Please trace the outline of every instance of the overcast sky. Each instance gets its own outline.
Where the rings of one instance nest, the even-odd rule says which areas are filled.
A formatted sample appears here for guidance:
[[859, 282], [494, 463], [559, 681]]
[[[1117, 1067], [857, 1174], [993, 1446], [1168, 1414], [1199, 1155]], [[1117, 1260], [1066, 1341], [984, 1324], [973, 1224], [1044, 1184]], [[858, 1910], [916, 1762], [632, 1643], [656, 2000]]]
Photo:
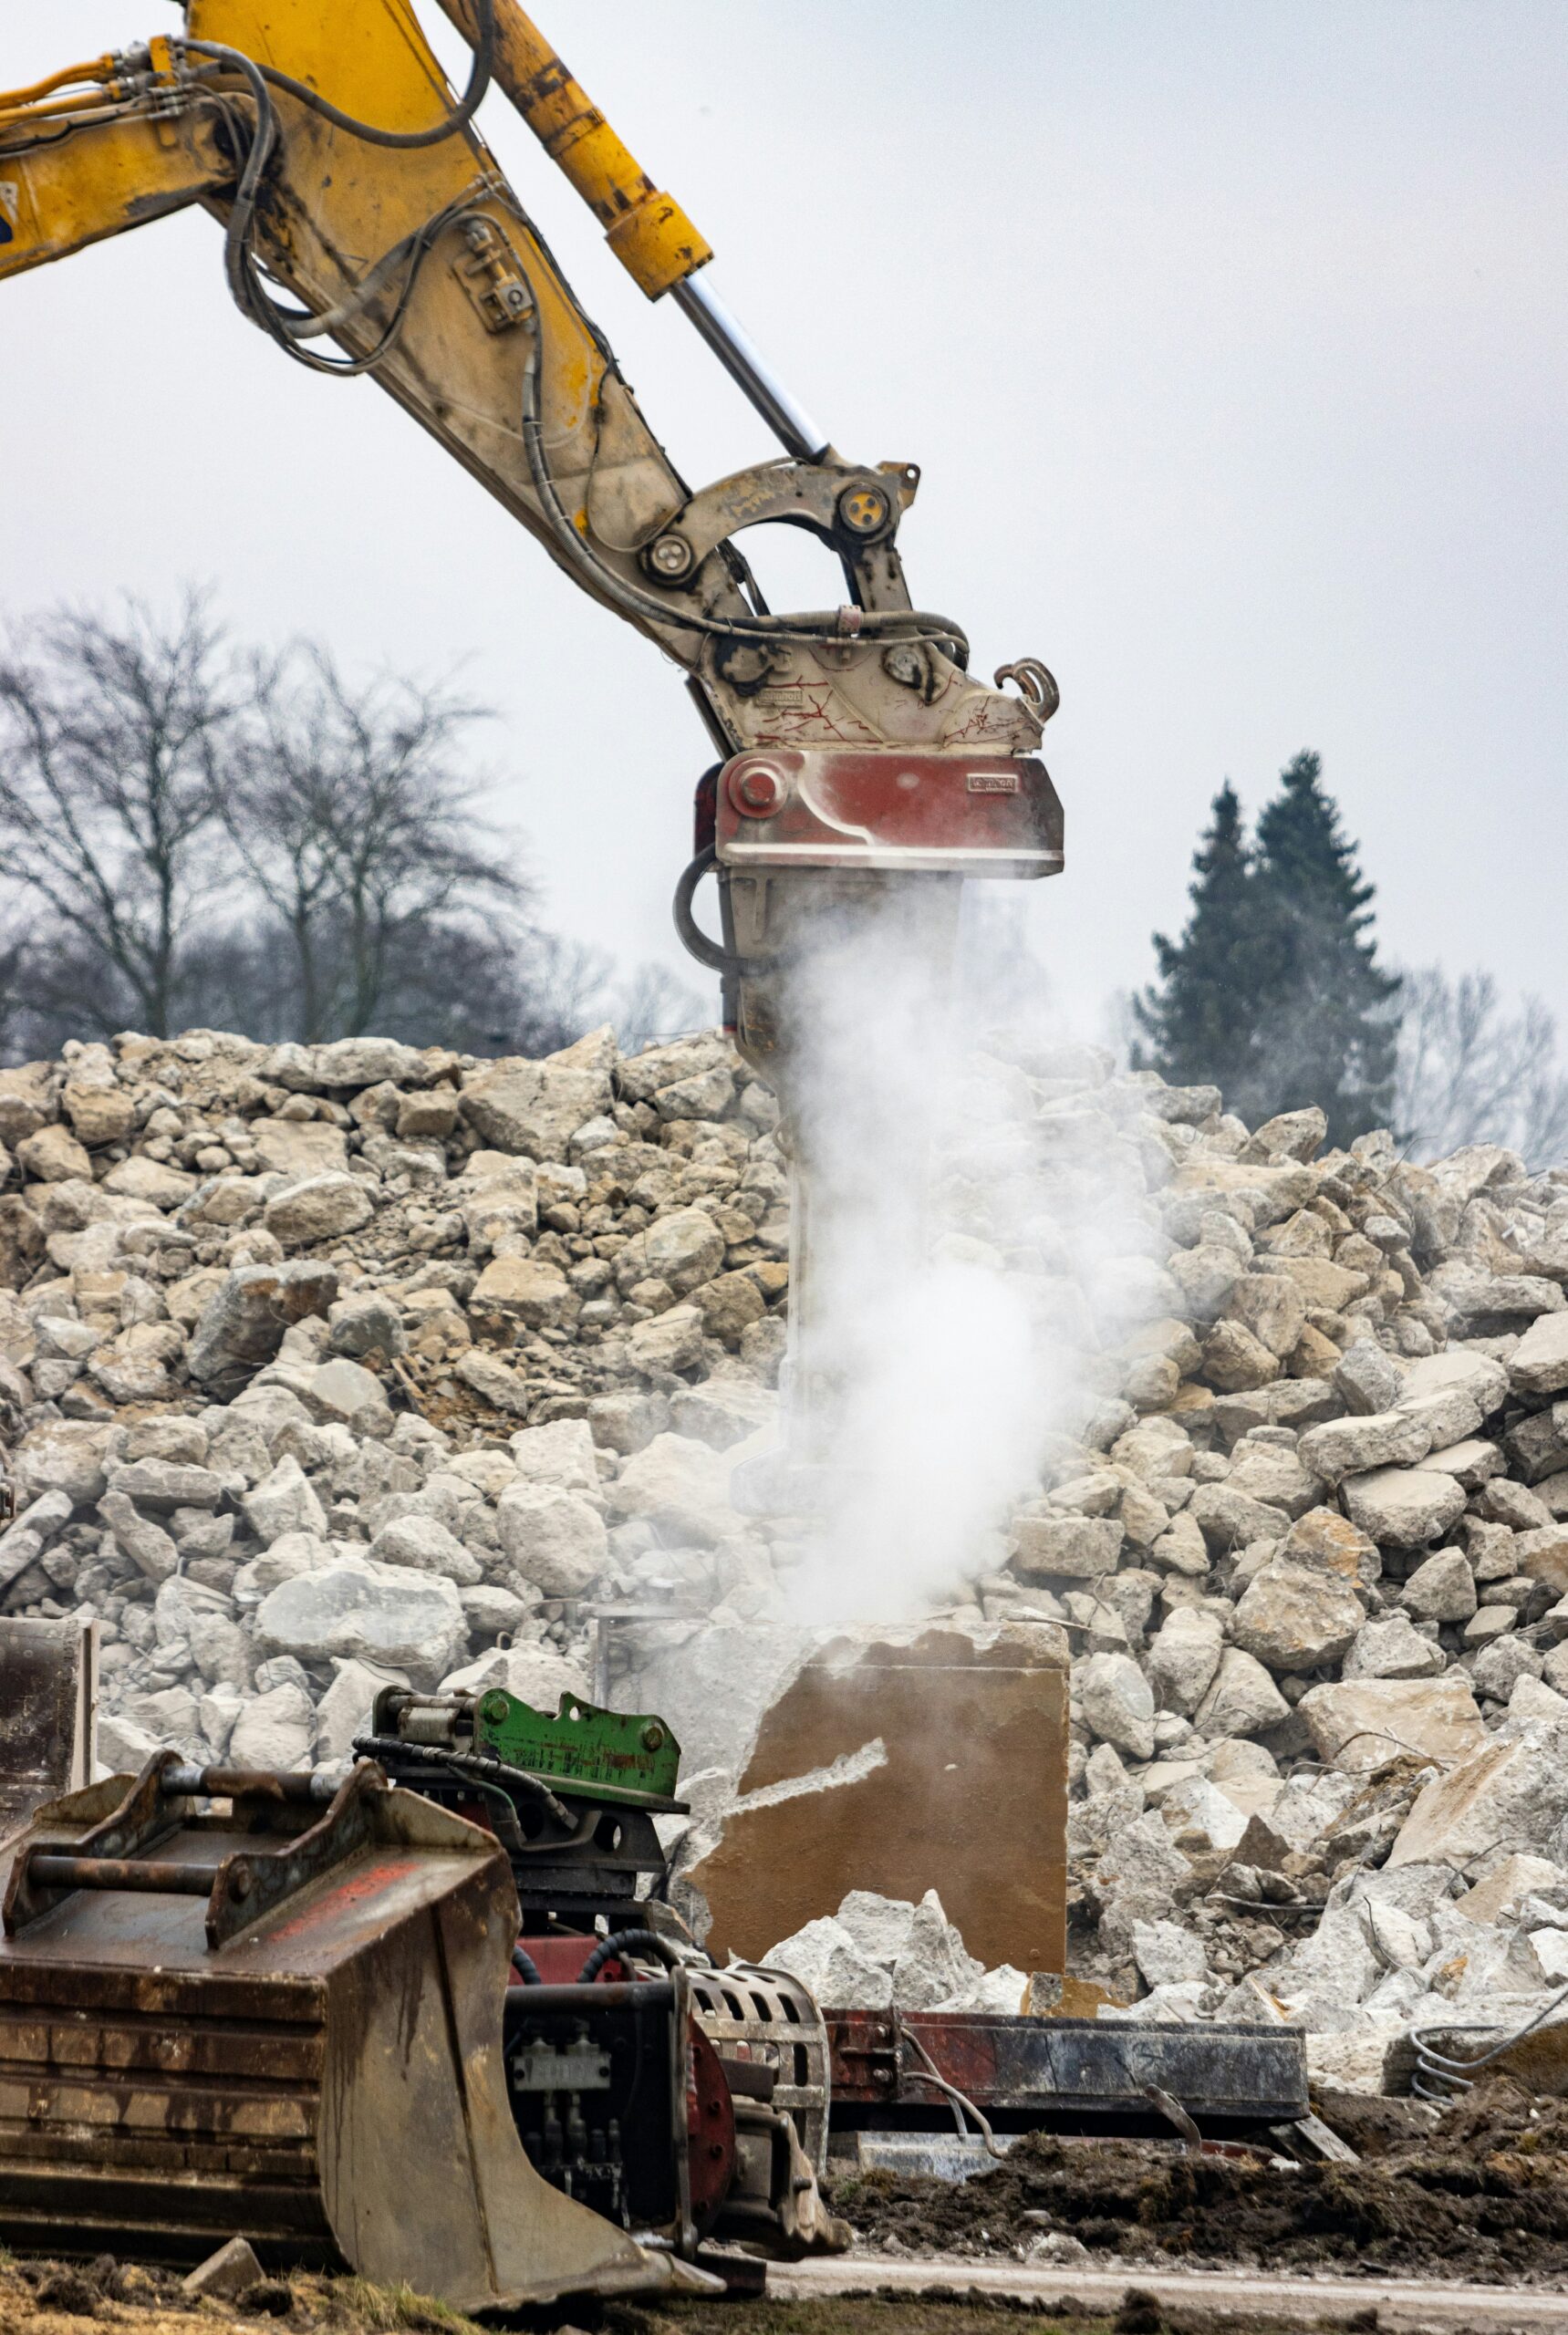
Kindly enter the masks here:
[[[1382, 941], [1396, 960], [1483, 965], [1568, 1015], [1564, 908], [1564, 171], [1568, 6], [1556, 0], [598, 0], [592, 9], [538, 0], [543, 25], [654, 177], [681, 198], [718, 251], [716, 283], [846, 453], [919, 462], [925, 483], [900, 537], [916, 598], [966, 623], [981, 666], [1041, 654], [1063, 688], [1046, 752], [1067, 812], [1068, 869], [1031, 900], [1032, 936], [1070, 1016], [1091, 1031], [1103, 994], [1148, 977], [1150, 929], [1180, 925], [1190, 851], [1214, 791], [1230, 775], [1251, 810], [1300, 747], [1316, 746], [1378, 892]], [[568, 585], [535, 545], [369, 383], [323, 381], [292, 367], [230, 306], [214, 223], [192, 212], [6, 285], [0, 298], [5, 611], [132, 590], [169, 606], [185, 579], [209, 580], [239, 632], [317, 637], [350, 662], [463, 679], [503, 715], [488, 742], [498, 812], [526, 839], [554, 922], [634, 959], [656, 954], [691, 972], [667, 926], [706, 743], [672, 667]], [[694, 484], [774, 450], [673, 308], [649, 308], [502, 99], [491, 97], [483, 124]], [[7, 85], [172, 23], [166, 0], [5, 0], [0, 78]], [[798, 576], [797, 606], [821, 604], [814, 545], [787, 538], [763, 577]]]

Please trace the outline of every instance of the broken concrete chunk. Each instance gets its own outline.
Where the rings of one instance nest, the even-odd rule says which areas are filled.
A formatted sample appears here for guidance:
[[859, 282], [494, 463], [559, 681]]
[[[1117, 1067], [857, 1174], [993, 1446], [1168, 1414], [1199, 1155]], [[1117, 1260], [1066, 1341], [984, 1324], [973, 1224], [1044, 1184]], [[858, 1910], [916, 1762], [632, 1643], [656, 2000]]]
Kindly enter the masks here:
[[112, 1534], [116, 1544], [147, 1578], [159, 1583], [175, 1574], [179, 1562], [178, 1549], [171, 1536], [151, 1520], [140, 1515], [126, 1493], [109, 1489], [98, 1503], [98, 1512]]
[[1568, 1388], [1568, 1312], [1543, 1313], [1530, 1324], [1506, 1365], [1510, 1383], [1516, 1393], [1535, 1397], [1556, 1396]]
[[1138, 1665], [1127, 1655], [1107, 1653], [1089, 1655], [1073, 1665], [1072, 1684], [1075, 1705], [1088, 1725], [1099, 1738], [1138, 1759], [1153, 1757], [1155, 1704], [1152, 1691]]
[[1342, 1676], [1346, 1682], [1356, 1679], [1421, 1678], [1439, 1675], [1447, 1668], [1447, 1658], [1440, 1645], [1416, 1630], [1407, 1612], [1397, 1613], [1366, 1622], [1344, 1659]]
[[262, 2265], [246, 2238], [234, 2237], [209, 2256], [182, 2281], [182, 2292], [192, 2298], [210, 2296], [223, 2301], [234, 2301], [245, 2289], [258, 2283], [263, 2278]]
[[508, 1447], [517, 1476], [524, 1481], [550, 1484], [563, 1489], [597, 1494], [601, 1487], [593, 1429], [588, 1420], [562, 1418], [511, 1435]]
[[1449, 1765], [1464, 1759], [1484, 1740], [1484, 1725], [1463, 1671], [1451, 1671], [1431, 1679], [1367, 1679], [1313, 1686], [1296, 1707], [1321, 1758], [1348, 1773], [1364, 1773], [1405, 1752]]
[[375, 1207], [366, 1178], [335, 1171], [296, 1183], [266, 1202], [263, 1215], [267, 1230], [286, 1247], [302, 1247], [351, 1233], [369, 1222]]
[[1400, 1600], [1409, 1613], [1418, 1620], [1435, 1621], [1441, 1624], [1465, 1622], [1477, 1611], [1477, 1591], [1474, 1576], [1463, 1552], [1456, 1549], [1446, 1549], [1425, 1560], [1407, 1579]]
[[1427, 1786], [1410, 1810], [1389, 1857], [1390, 1865], [1446, 1863], [1462, 1871], [1499, 1847], [1548, 1856], [1560, 1863], [1568, 1850], [1568, 1724], [1538, 1720], [1528, 1724], [1513, 1739], [1475, 1744], [1470, 1754]]
[[1327, 1484], [1338, 1484], [1345, 1476], [1390, 1466], [1408, 1465], [1423, 1458], [1431, 1446], [1430, 1429], [1420, 1417], [1402, 1411], [1390, 1411], [1324, 1423], [1308, 1429], [1298, 1446], [1301, 1460]]
[[1277, 1551], [1280, 1561], [1311, 1568], [1353, 1589], [1369, 1590], [1381, 1577], [1382, 1560], [1375, 1540], [1334, 1509], [1316, 1506], [1296, 1519]]
[[[1340, 1660], [1352, 1645], [1366, 1618], [1360, 1600], [1340, 1581], [1314, 1568], [1274, 1559], [1253, 1574], [1237, 1605], [1232, 1624], [1233, 1642], [1279, 1675], [1302, 1674]], [[1474, 1585], [1469, 1583], [1473, 1611]]]
[[466, 1639], [466, 1629], [456, 1587], [443, 1578], [358, 1559], [321, 1567], [282, 1583], [265, 1598], [255, 1615], [257, 1644], [270, 1652], [296, 1654], [305, 1663], [348, 1656], [404, 1671], [421, 1690], [436, 1688]]
[[1341, 1489], [1349, 1519], [1381, 1545], [1403, 1548], [1418, 1547], [1439, 1538], [1464, 1511], [1466, 1498], [1463, 1488], [1449, 1475], [1411, 1468], [1386, 1468], [1346, 1479]]
[[524, 1481], [506, 1489], [496, 1506], [496, 1521], [502, 1546], [518, 1572], [549, 1596], [579, 1596], [604, 1572], [609, 1557], [605, 1524], [597, 1508], [579, 1495], [547, 1481]]
[[832, 1915], [815, 1918], [789, 1937], [776, 1944], [765, 1957], [767, 1966], [785, 1970], [809, 1990], [819, 2005], [847, 2008], [885, 2009], [892, 2007], [894, 1979], [890, 1970], [863, 1954], [847, 1928]]
[[203, 1309], [191, 1343], [188, 1360], [191, 1375], [198, 1384], [217, 1390], [233, 1390], [275, 1357], [286, 1329], [303, 1319], [326, 1316], [337, 1293], [337, 1275], [332, 1268], [304, 1261], [277, 1266], [250, 1265], [231, 1271]]
[[1213, 1682], [1224, 1648], [1224, 1627], [1217, 1612], [1200, 1607], [1178, 1607], [1168, 1614], [1150, 1645], [1147, 1660], [1147, 1676], [1164, 1707], [1190, 1717]]
[[1094, 1580], [1114, 1572], [1125, 1539], [1124, 1526], [1116, 1520], [1084, 1515], [1025, 1515], [1016, 1520], [1013, 1531], [1012, 1569], [1025, 1581], [1059, 1578]]
[[1226, 1648], [1210, 1687], [1194, 1715], [1195, 1725], [1208, 1738], [1254, 1736], [1289, 1718], [1290, 1708], [1265, 1668], [1255, 1657], [1238, 1646]]
[[1533, 1853], [1517, 1852], [1507, 1854], [1481, 1879], [1453, 1902], [1453, 1911], [1479, 1923], [1493, 1924], [1515, 1915], [1527, 1897], [1568, 1892], [1568, 1870], [1549, 1859]]
[[914, 1901], [886, 1898], [871, 1891], [848, 1892], [838, 1907], [836, 1917], [862, 1955], [891, 1971], [909, 1944], [917, 1909]]
[[268, 1545], [286, 1533], [298, 1531], [326, 1534], [326, 1517], [317, 1496], [296, 1458], [290, 1455], [280, 1460], [268, 1476], [244, 1495], [241, 1504], [251, 1529]]
[[892, 2006], [902, 2011], [931, 2009], [962, 1997], [984, 1976], [984, 1966], [966, 1951], [961, 1935], [948, 1919], [938, 1894], [933, 1888], [915, 1906], [906, 1943], [892, 1973]]

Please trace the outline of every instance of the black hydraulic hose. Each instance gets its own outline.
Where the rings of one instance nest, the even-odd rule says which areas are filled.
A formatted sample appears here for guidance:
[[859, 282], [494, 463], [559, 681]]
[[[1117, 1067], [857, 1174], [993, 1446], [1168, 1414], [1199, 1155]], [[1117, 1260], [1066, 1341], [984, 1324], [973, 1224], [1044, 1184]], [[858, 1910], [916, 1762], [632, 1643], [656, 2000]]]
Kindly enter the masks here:
[[[472, 120], [492, 80], [495, 48], [494, 0], [473, 0], [478, 34], [469, 82], [461, 101], [433, 128], [415, 132], [390, 132], [364, 122], [336, 107], [306, 84], [269, 65], [257, 68], [271, 87], [283, 89], [319, 116], [366, 142], [380, 147], [405, 150], [428, 148], [452, 136]], [[192, 41], [186, 46], [201, 49], [206, 45]]]
[[693, 916], [693, 898], [701, 881], [717, 864], [716, 847], [711, 843], [696, 855], [679, 879], [672, 904], [673, 917], [678, 935], [689, 953], [706, 968], [730, 979], [742, 976], [751, 967], [769, 963], [771, 960], [745, 960], [726, 949], [722, 942], [704, 932]]
[[580, 1820], [575, 1824], [573, 1814], [538, 1776], [487, 1754], [463, 1753], [442, 1746], [412, 1744], [400, 1738], [371, 1735], [354, 1738], [352, 1749], [364, 1758], [403, 1764], [423, 1763], [452, 1770], [456, 1775], [491, 1780], [505, 1790], [515, 1789], [544, 1808], [552, 1820], [570, 1833], [580, 1830]]
[[232, 295], [244, 313], [256, 317], [256, 306], [248, 267], [250, 234], [260, 182], [277, 139], [276, 114], [261, 68], [242, 52], [225, 45], [189, 39], [184, 45], [190, 52], [205, 56], [239, 72], [247, 83], [257, 110], [255, 129], [231, 207], [225, 238], [225, 268]]
[[535, 1964], [521, 1944], [515, 1944], [512, 1950], [511, 1959], [513, 1967], [519, 1973], [524, 1986], [537, 1987], [543, 1984], [541, 1975]]
[[655, 1953], [670, 1969], [680, 1967], [680, 1957], [669, 1942], [648, 1929], [635, 1928], [614, 1934], [601, 1941], [591, 1952], [578, 1974], [577, 1985], [593, 1984], [609, 1960], [632, 1950]]
[[[378, 346], [366, 358], [336, 363], [295, 347], [294, 342], [333, 328], [304, 314], [280, 309], [258, 281], [251, 243], [260, 182], [278, 143], [279, 127], [270, 88], [280, 87], [319, 115], [373, 145], [404, 149], [429, 147], [452, 135], [471, 119], [490, 84], [495, 41], [493, 0], [475, 0], [480, 33], [469, 85], [461, 102], [430, 130], [406, 133], [389, 132], [354, 119], [300, 81], [224, 44], [188, 38], [185, 49], [239, 73], [247, 84], [256, 110], [256, 127], [230, 211], [225, 241], [225, 270], [235, 303], [300, 362], [316, 370], [352, 376], [371, 369], [387, 356], [399, 335], [420, 269], [432, 240], [467, 202], [450, 206], [385, 257], [372, 277], [408, 249], [410, 271], [391, 321]], [[369, 285], [359, 288], [368, 298]]]

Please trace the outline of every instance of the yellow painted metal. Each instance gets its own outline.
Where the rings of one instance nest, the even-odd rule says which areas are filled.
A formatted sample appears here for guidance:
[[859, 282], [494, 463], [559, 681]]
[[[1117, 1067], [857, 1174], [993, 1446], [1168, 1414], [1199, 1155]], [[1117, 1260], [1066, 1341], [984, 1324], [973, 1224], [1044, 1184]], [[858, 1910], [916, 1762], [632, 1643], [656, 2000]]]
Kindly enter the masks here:
[[[629, 612], [566, 554], [539, 496], [522, 428], [525, 373], [534, 368], [544, 451], [560, 506], [607, 575], [646, 590], [638, 554], [684, 502], [687, 491], [649, 430], [604, 342], [533, 228], [473, 124], [425, 147], [389, 150], [324, 118], [283, 87], [271, 92], [280, 134], [252, 231], [254, 257], [312, 316], [336, 317], [330, 336], [306, 344], [318, 357], [379, 355], [372, 377], [525, 527], [590, 596]], [[242, 133], [255, 102], [242, 75], [192, 57], [203, 86], [182, 90], [161, 44], [152, 49], [159, 87], [129, 96], [111, 83], [104, 113], [78, 112], [66, 137], [26, 112], [0, 129], [0, 275], [16, 272], [197, 200], [224, 218], [235, 173], [213, 140], [212, 124], [224, 110]], [[394, 132], [440, 124], [456, 99], [408, 0], [188, 0], [188, 36], [226, 47], [311, 87], [355, 120]], [[659, 210], [628, 158], [618, 164], [587, 127], [576, 143], [596, 157], [606, 203], [625, 192], [618, 248], [635, 254], [649, 289], [681, 272], [659, 255]], [[690, 670], [699, 663], [704, 641], [681, 625], [682, 595], [671, 595], [670, 617], [628, 617]], [[745, 613], [735, 584], [722, 573], [705, 587], [704, 605], [717, 614]], [[424, 254], [411, 285], [407, 254]], [[691, 265], [708, 246], [688, 236]]]
[[84, 118], [61, 136], [56, 124], [34, 145], [16, 136], [16, 124], [0, 125], [0, 278], [19, 274], [194, 202], [229, 183], [234, 167], [221, 153], [213, 137], [213, 108], [199, 102], [185, 112], [161, 120], [130, 112]]
[[[611, 249], [648, 296], [655, 299], [713, 257], [711, 247], [678, 202], [658, 189], [516, 0], [494, 0], [496, 33], [495, 80], [602, 224]], [[440, 0], [445, 13], [472, 43], [478, 36], [472, 0]]]
[[38, 82], [18, 90], [0, 92], [0, 112], [8, 113], [17, 109], [35, 105], [57, 91], [87, 83], [108, 83], [115, 78], [115, 65], [111, 56], [106, 55], [97, 59], [60, 69]]
[[[539, 400], [552, 474], [570, 519], [637, 583], [636, 551], [686, 495], [571, 288], [525, 219], [495, 159], [472, 126], [428, 147], [389, 152], [321, 118], [283, 88], [275, 92], [282, 146], [255, 227], [257, 254], [311, 312], [325, 315], [353, 296], [381, 257], [454, 208], [519, 264], [536, 305], [524, 322], [499, 331], [475, 303], [474, 250], [458, 222], [441, 232], [421, 271], [399, 337], [373, 377], [560, 560], [561, 549], [539, 506], [521, 430], [524, 366], [539, 346]], [[436, 123], [456, 100], [407, 0], [190, 0], [190, 35], [228, 46], [309, 84], [356, 119], [397, 131]], [[356, 356], [378, 345], [400, 285], [399, 276], [332, 337]]]
[[[187, 27], [190, 37], [219, 42], [314, 88], [338, 109], [379, 129], [398, 133], [427, 129], [440, 121], [453, 101], [444, 75], [406, 0], [335, 0], [327, 6], [320, 0], [189, 0]], [[378, 174], [384, 179], [401, 179], [406, 163], [425, 159], [418, 150], [380, 161]], [[462, 140], [428, 150], [435, 157], [461, 154]], [[280, 108], [290, 101], [280, 92]]]

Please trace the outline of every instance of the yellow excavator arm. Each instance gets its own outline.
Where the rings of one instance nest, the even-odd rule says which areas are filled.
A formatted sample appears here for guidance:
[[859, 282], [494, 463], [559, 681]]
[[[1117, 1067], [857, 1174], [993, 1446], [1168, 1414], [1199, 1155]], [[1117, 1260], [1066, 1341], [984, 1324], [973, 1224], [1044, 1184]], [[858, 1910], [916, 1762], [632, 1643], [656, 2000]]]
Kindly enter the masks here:
[[[955, 684], [975, 722], [1009, 746], [1033, 742], [1028, 710], [945, 671], [962, 642], [956, 626], [912, 612], [892, 539], [917, 482], [911, 466], [846, 463], [768, 373], [700, 275], [712, 254], [680, 207], [653, 184], [514, 0], [441, 0], [476, 54], [468, 93], [455, 100], [408, 0], [188, 0], [185, 33], [64, 71], [0, 99], [0, 277], [41, 264], [195, 202], [224, 222], [229, 283], [243, 309], [293, 357], [320, 370], [369, 372], [537, 536], [580, 586], [652, 636], [696, 679], [714, 740], [730, 752], [761, 734], [747, 700], [798, 686], [795, 652], [844, 633], [838, 610], [782, 619], [766, 612], [732, 538], [743, 526], [778, 518], [810, 526], [841, 555], [859, 636], [941, 659], [949, 684], [934, 722], [929, 673], [916, 687], [880, 678], [844, 733], [886, 742], [924, 730], [936, 744]], [[604, 224], [610, 247], [650, 298], [673, 294], [784, 440], [788, 453], [693, 496], [678, 476], [472, 119], [492, 82], [504, 92]]]
[[[677, 202], [646, 174], [514, 0], [440, 0], [473, 55], [467, 88], [454, 95], [408, 0], [184, 0], [184, 30], [0, 97], [0, 278], [197, 202], [222, 223], [226, 278], [240, 309], [293, 359], [325, 373], [369, 374], [525, 526], [580, 587], [656, 641], [683, 670], [719, 759], [699, 786], [695, 852], [676, 891], [676, 924], [688, 949], [723, 978], [724, 1015], [742, 1052], [791, 1105], [791, 964], [819, 945], [825, 923], [917, 903], [923, 960], [951, 949], [962, 877], [1040, 877], [1062, 867], [1062, 811], [1035, 750], [1057, 694], [1044, 666], [1024, 658], [985, 684], [971, 675], [961, 627], [911, 606], [896, 541], [919, 478], [912, 463], [857, 464], [836, 451], [758, 356], [713, 290], [709, 246]], [[492, 85], [512, 103], [602, 223], [609, 246], [648, 296], [677, 303], [773, 428], [784, 451], [693, 492], [678, 474], [475, 121]], [[794, 614], [769, 610], [739, 546], [746, 528], [773, 521], [808, 529], [836, 556], [845, 581], [842, 605]], [[697, 881], [711, 869], [719, 883], [722, 936], [704, 933], [692, 913]], [[791, 1287], [796, 1323], [811, 1311], [804, 1270]]]

